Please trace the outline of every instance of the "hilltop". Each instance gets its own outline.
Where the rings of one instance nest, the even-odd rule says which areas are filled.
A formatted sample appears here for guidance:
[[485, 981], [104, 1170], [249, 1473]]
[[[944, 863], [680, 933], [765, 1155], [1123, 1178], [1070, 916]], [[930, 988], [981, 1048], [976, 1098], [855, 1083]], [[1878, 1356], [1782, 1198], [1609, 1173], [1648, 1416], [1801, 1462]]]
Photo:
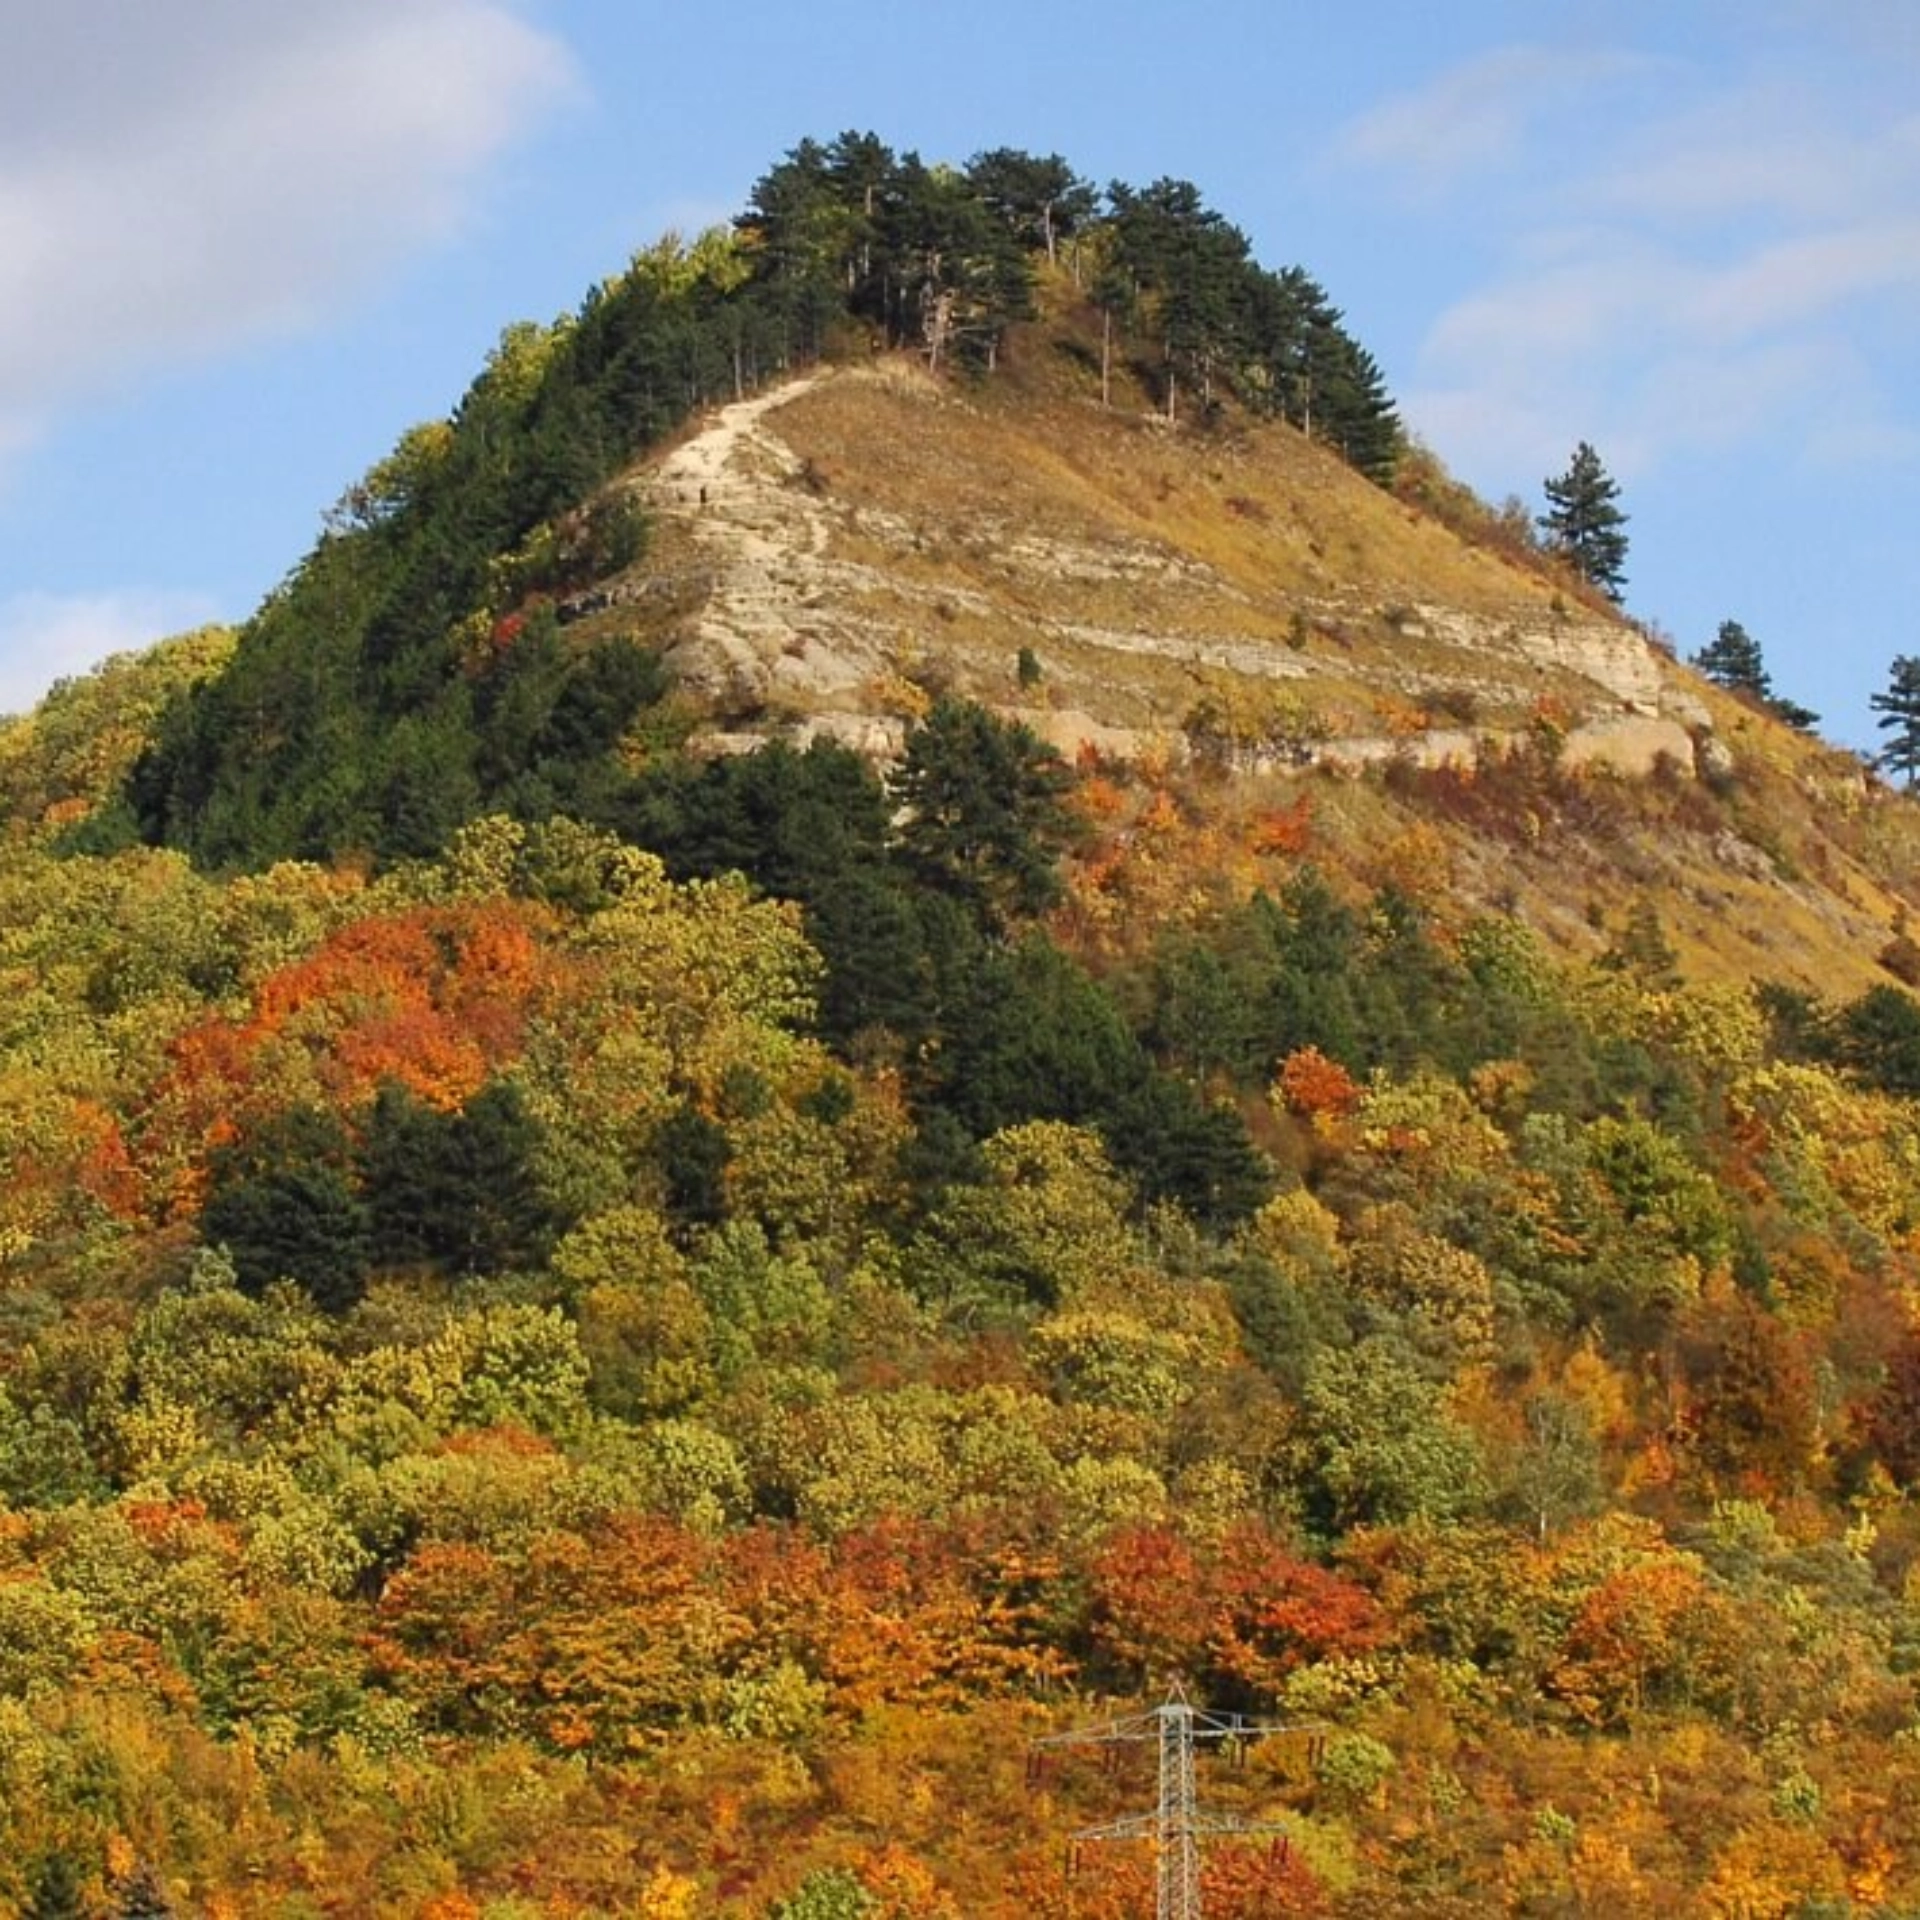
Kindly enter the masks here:
[[962, 175], [893, 153], [870, 134], [801, 143], [758, 183], [733, 233], [666, 241], [593, 291], [576, 316], [510, 329], [454, 416], [404, 435], [392, 455], [343, 496], [320, 543], [242, 633], [228, 669], [174, 703], [133, 775], [126, 800], [134, 832], [228, 869], [294, 856], [387, 860], [435, 853], [462, 822], [495, 809], [537, 819], [545, 810], [630, 831], [651, 805], [635, 786], [676, 754], [734, 751], [769, 739], [850, 744], [878, 767], [936, 697], [971, 697], [1030, 727], [1069, 758], [1244, 779], [1225, 817], [1312, 798], [1316, 860], [1367, 887], [1416, 823], [1441, 835], [1449, 895], [1459, 908], [1521, 913], [1554, 950], [1591, 958], [1641, 899], [1656, 901], [1692, 970], [1721, 979], [1769, 978], [1806, 989], [1860, 991], [1920, 879], [1907, 810], [1852, 757], [1705, 683], [1536, 542], [1407, 444], [1373, 361], [1300, 268], [1260, 266], [1243, 238], [1184, 182], [1114, 189], [1103, 206], [1059, 158], [992, 152]]

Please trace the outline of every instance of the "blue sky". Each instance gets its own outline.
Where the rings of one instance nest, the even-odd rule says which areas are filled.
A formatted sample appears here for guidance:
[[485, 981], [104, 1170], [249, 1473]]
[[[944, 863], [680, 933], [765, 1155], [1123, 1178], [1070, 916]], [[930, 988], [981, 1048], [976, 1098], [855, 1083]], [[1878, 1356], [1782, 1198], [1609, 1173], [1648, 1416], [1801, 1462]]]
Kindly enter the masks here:
[[201, 620], [243, 618], [311, 544], [322, 513], [411, 424], [451, 408], [505, 324], [558, 315], [668, 227], [691, 231], [737, 212], [758, 175], [802, 137], [866, 128], [932, 162], [1003, 144], [1062, 153], [1094, 181], [1186, 177], [1249, 235], [1261, 260], [1312, 271], [1379, 359], [1412, 427], [1484, 495], [1530, 503], [1581, 438], [1600, 449], [1630, 515], [1628, 606], [1691, 654], [1734, 616], [1760, 641], [1778, 688], [1823, 713], [1831, 737], [1871, 745], [1868, 704], [1895, 654], [1920, 649], [1920, 6], [1906, 0], [1359, 1], [1338, 9], [1283, 0], [980, 0], [948, 9], [761, 0], [676, 8], [613, 0], [0, 0], [10, 47], [0, 78], [0, 711], [24, 707], [57, 676]]

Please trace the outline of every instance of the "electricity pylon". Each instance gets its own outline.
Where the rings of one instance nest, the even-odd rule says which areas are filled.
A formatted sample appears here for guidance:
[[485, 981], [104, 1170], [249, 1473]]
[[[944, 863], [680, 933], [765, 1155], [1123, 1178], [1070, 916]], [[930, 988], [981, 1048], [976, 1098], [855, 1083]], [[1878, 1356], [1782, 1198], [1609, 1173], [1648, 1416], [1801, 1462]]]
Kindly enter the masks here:
[[1074, 1841], [1152, 1840], [1156, 1854], [1156, 1920], [1204, 1920], [1200, 1871], [1200, 1848], [1203, 1835], [1280, 1833], [1280, 1826], [1203, 1813], [1198, 1807], [1195, 1774], [1195, 1749], [1198, 1742], [1236, 1742], [1284, 1731], [1312, 1731], [1296, 1723], [1263, 1722], [1238, 1714], [1216, 1714], [1195, 1710], [1177, 1682], [1164, 1703], [1150, 1712], [1041, 1738], [1032, 1743], [1030, 1767], [1049, 1749], [1154, 1744], [1158, 1751], [1159, 1789], [1156, 1809], [1076, 1831]]

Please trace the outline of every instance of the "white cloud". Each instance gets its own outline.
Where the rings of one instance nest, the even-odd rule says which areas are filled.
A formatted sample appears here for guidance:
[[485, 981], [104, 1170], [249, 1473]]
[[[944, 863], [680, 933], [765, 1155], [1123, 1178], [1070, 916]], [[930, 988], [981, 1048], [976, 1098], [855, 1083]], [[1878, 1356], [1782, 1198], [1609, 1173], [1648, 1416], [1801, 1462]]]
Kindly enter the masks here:
[[1756, 247], [1718, 272], [1699, 276], [1695, 296], [1681, 318], [1688, 330], [1706, 338], [1750, 338], [1765, 331], [1808, 322], [1877, 294], [1920, 287], [1920, 219], [1875, 219], [1868, 212], [1848, 226], [1798, 235]]
[[319, 316], [364, 290], [383, 268], [458, 228], [481, 168], [575, 84], [566, 52], [496, 0], [309, 0], [295, 8], [242, 0], [73, 0], [20, 11], [0, 74], [0, 446], [28, 435], [57, 405], [145, 369], [194, 357]]
[[1755, 80], [1677, 114], [1618, 131], [1606, 166], [1585, 184], [1591, 201], [1614, 214], [1664, 224], [1724, 220], [1744, 215], [1819, 222], [1851, 219], [1862, 206], [1892, 206], [1908, 195], [1920, 160], [1920, 118], [1902, 114], [1882, 126], [1857, 126], [1835, 117], [1830, 102], [1814, 88]]
[[1805, 434], [1807, 398], [1831, 378], [1833, 362], [1829, 345], [1811, 338], [1794, 337], [1764, 342], [1737, 350], [1698, 350], [1686, 345], [1651, 356], [1615, 396], [1620, 469], [1624, 474], [1652, 467], [1675, 449], [1722, 450], [1737, 447], [1784, 425]]
[[84, 673], [110, 654], [147, 648], [163, 637], [207, 623], [217, 617], [212, 603], [203, 596], [171, 591], [132, 589], [87, 595], [19, 594], [0, 600], [0, 715], [30, 710], [56, 680]]
[[1561, 363], [1588, 360], [1607, 349], [1624, 325], [1646, 312], [1661, 270], [1656, 262], [1595, 247], [1587, 256], [1539, 264], [1529, 263], [1503, 281], [1469, 295], [1436, 318], [1424, 349], [1429, 361], [1461, 372], [1503, 366], [1510, 377], [1548, 379]]
[[1601, 84], [1642, 72], [1648, 62], [1612, 51], [1583, 52], [1524, 45], [1494, 49], [1445, 70], [1424, 87], [1390, 98], [1350, 122], [1335, 138], [1333, 158], [1337, 164], [1379, 170], [1418, 199], [1432, 199], [1517, 160], [1537, 126], [1557, 119], [1571, 102], [1590, 102]]
[[[1577, 134], [1539, 114], [1536, 93], [1552, 94], [1566, 65], [1532, 48], [1479, 56], [1348, 129], [1349, 155], [1415, 167], [1423, 128], [1439, 154], [1426, 179], [1452, 195], [1443, 211], [1479, 236], [1499, 235], [1495, 274], [1434, 317], [1403, 400], [1408, 419], [1485, 485], [1555, 469], [1576, 437], [1593, 438], [1621, 474], [1691, 450], [1736, 448], [1775, 435], [1785, 455], [1838, 460], [1848, 448], [1884, 462], [1914, 438], [1896, 397], [1905, 372], [1854, 344], [1920, 303], [1920, 119], [1851, 70], [1804, 76], [1790, 88], [1764, 73], [1640, 65], [1658, 85], [1624, 87], [1608, 116], [1583, 116]], [[1499, 176], [1464, 181], [1459, 157], [1500, 147]], [[1628, 75], [1633, 57], [1591, 56], [1596, 67]], [[1450, 126], [1455, 112], [1468, 114], [1465, 136]]]
[[1816, 463], [1841, 469], [1912, 467], [1920, 463], [1920, 428], [1858, 416], [1837, 424], [1817, 426], [1809, 439], [1809, 455]]

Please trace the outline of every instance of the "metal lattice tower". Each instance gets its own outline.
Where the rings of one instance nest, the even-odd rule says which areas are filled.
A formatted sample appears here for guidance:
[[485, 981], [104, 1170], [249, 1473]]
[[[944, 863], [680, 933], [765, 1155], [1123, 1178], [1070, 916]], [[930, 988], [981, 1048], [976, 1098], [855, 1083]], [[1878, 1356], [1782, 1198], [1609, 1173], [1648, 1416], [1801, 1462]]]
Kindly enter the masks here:
[[1160, 1724], [1159, 1757], [1160, 1786], [1157, 1829], [1157, 1920], [1201, 1920], [1202, 1905], [1196, 1823], [1198, 1815], [1194, 1760], [1194, 1714], [1184, 1697], [1175, 1697], [1156, 1711]]
[[1204, 1920], [1200, 1870], [1201, 1841], [1204, 1834], [1252, 1835], [1283, 1832], [1279, 1826], [1205, 1814], [1198, 1807], [1195, 1766], [1196, 1745], [1201, 1742], [1237, 1742], [1284, 1731], [1316, 1731], [1296, 1723], [1263, 1722], [1239, 1714], [1217, 1715], [1194, 1709], [1177, 1683], [1163, 1704], [1150, 1712], [1043, 1738], [1032, 1743], [1034, 1761], [1050, 1749], [1154, 1744], [1158, 1754], [1159, 1788], [1156, 1810], [1079, 1830], [1074, 1841], [1152, 1841], [1156, 1858], [1156, 1920]]

